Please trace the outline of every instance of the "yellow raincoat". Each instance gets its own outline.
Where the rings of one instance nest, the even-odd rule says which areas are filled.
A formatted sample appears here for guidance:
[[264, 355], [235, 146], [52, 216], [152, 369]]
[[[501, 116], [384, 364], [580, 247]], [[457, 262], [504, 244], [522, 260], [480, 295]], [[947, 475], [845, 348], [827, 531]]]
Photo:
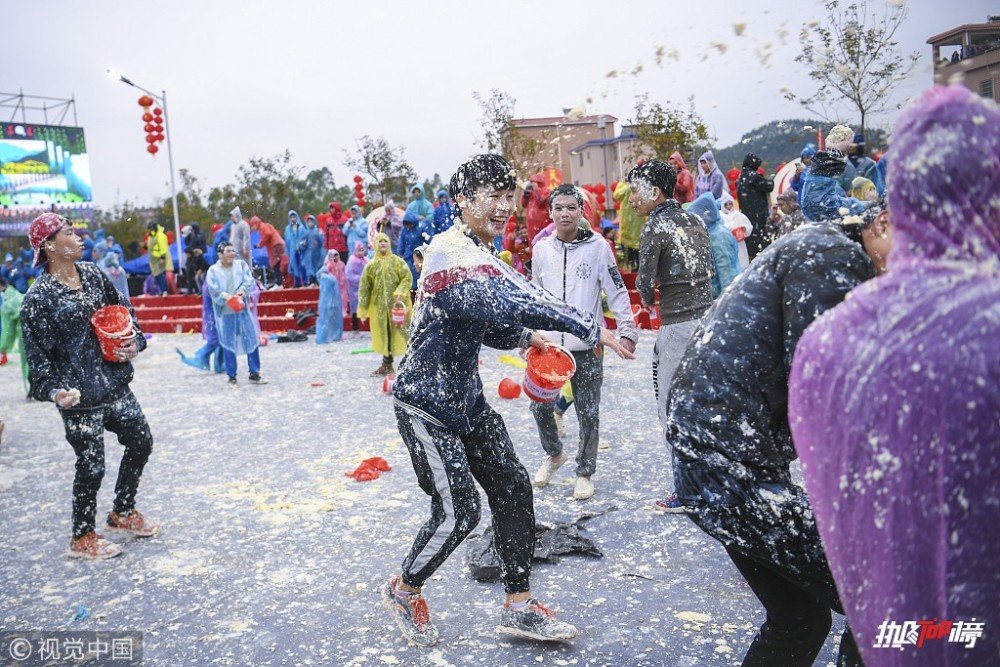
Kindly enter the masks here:
[[162, 226], [157, 224], [154, 231], [150, 232], [147, 239], [147, 245], [150, 269], [153, 276], [159, 275], [165, 272], [173, 272], [174, 268], [169, 250], [169, 242]]
[[[408, 329], [412, 314], [412, 304], [410, 294], [412, 275], [406, 262], [388, 250], [382, 253], [378, 249], [381, 240], [389, 241], [389, 237], [382, 233], [375, 235], [373, 246], [376, 250], [375, 256], [363, 269], [359, 287], [357, 316], [370, 319], [373, 351], [384, 356], [399, 357], [406, 353], [408, 341]], [[406, 320], [402, 328], [391, 324], [391, 310], [398, 297], [406, 307]]]
[[621, 245], [625, 248], [637, 250], [639, 246], [639, 240], [645, 219], [635, 212], [629, 202], [629, 197], [632, 191], [630, 184], [623, 179], [617, 185], [612, 195], [615, 201], [620, 202], [619, 217], [619, 237]]

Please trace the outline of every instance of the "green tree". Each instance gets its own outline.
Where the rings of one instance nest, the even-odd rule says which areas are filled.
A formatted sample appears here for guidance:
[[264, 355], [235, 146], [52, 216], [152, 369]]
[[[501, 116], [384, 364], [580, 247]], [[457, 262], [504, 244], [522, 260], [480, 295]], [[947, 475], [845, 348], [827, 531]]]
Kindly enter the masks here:
[[292, 163], [291, 151], [287, 150], [271, 158], [251, 157], [248, 162], [240, 167], [237, 174], [238, 195], [232, 206], [239, 205], [245, 219], [256, 215], [267, 221], [283, 220], [288, 211], [299, 205], [296, 199], [298, 193], [297, 180], [303, 168]]
[[392, 147], [384, 137], [364, 136], [356, 140], [356, 148], [353, 152], [345, 149], [343, 164], [352, 171], [368, 176], [369, 183], [366, 194], [369, 198], [377, 196], [383, 205], [388, 198], [394, 198], [397, 204], [405, 206], [409, 186], [417, 180], [416, 173], [405, 158], [405, 150], [402, 146]]
[[316, 214], [328, 211], [330, 202], [339, 202], [346, 209], [352, 199], [352, 189], [345, 186], [338, 187], [330, 170], [326, 166], [310, 171], [305, 178], [296, 180], [294, 197], [298, 201], [297, 205], [301, 212]]
[[706, 123], [695, 110], [693, 97], [688, 98], [688, 108], [685, 110], [672, 103], [651, 102], [647, 93], [636, 97], [636, 102], [633, 123], [638, 141], [633, 145], [631, 159], [636, 160], [643, 157], [665, 160], [675, 151], [679, 151], [682, 155], [692, 155], [700, 147], [706, 146], [715, 139], [710, 135]]
[[864, 134], [871, 115], [900, 108], [901, 104], [893, 102], [891, 94], [894, 88], [913, 71], [920, 57], [918, 51], [903, 56], [894, 37], [908, 15], [904, 3], [877, 2], [881, 9], [870, 12], [868, 0], [854, 2], [842, 7], [840, 0], [827, 0], [827, 21], [817, 26], [805, 24], [800, 33], [801, 53], [794, 59], [805, 66], [809, 77], [817, 86], [814, 93], [801, 97], [790, 91], [785, 93], [785, 98], [796, 102], [828, 121], [842, 120], [841, 109], [850, 108]]

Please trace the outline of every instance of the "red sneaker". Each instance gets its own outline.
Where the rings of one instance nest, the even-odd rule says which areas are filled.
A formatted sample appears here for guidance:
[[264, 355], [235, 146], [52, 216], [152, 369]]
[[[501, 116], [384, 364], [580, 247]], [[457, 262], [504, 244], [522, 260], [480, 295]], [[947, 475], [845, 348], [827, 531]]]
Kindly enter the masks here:
[[104, 560], [119, 556], [122, 552], [122, 547], [105, 539], [104, 537], [92, 530], [92, 531], [79, 538], [71, 538], [69, 553], [69, 557], [91, 560]]
[[125, 533], [144, 538], [153, 536], [160, 532], [160, 525], [149, 523], [139, 511], [134, 509], [130, 512], [121, 516], [115, 512], [110, 512], [107, 518], [107, 530], [113, 532]]

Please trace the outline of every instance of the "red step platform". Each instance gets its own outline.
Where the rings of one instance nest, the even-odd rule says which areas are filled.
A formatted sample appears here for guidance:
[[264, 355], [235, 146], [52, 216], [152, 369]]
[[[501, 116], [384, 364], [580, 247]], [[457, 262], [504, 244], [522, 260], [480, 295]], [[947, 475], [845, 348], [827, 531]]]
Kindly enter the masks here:
[[[131, 299], [142, 330], [147, 333], [195, 333], [201, 331], [202, 311], [201, 296], [179, 295], [163, 296], [136, 296]], [[296, 326], [295, 313], [308, 310], [315, 312], [318, 308], [318, 287], [273, 289], [262, 292], [258, 306], [258, 313], [261, 331], [270, 333], [286, 331], [292, 329], [307, 329], [316, 322], [313, 316]], [[630, 303], [641, 304], [638, 293], [634, 290], [635, 274], [625, 273], [623, 277], [629, 289]], [[648, 315], [644, 310], [636, 317], [640, 328], [653, 328]], [[351, 318], [345, 318], [345, 330], [351, 330]], [[361, 324], [362, 330], [368, 331], [368, 322]], [[613, 327], [613, 320], [608, 320], [608, 325]]]

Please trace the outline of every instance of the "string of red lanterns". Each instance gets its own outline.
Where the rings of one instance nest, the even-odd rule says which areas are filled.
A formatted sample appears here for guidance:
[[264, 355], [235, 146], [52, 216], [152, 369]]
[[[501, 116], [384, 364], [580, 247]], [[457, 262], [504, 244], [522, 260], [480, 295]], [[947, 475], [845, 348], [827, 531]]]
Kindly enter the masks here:
[[138, 103], [143, 109], [143, 113], [141, 117], [143, 124], [143, 128], [146, 134], [147, 152], [154, 156], [159, 150], [158, 144], [164, 141], [163, 110], [154, 106], [154, 99], [149, 95], [143, 95], [138, 99]]

